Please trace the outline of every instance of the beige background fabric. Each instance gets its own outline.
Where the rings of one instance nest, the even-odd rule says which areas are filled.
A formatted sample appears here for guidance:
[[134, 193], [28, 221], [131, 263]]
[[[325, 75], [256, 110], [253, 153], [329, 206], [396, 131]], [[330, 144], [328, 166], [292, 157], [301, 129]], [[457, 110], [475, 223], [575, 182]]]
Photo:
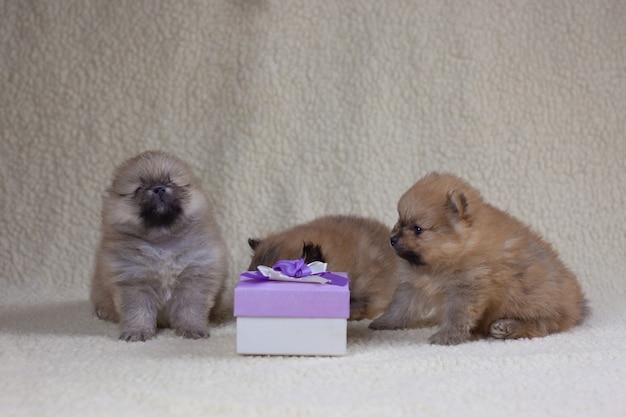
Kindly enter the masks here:
[[[626, 260], [626, 3], [620, 0], [528, 1], [236, 1], [66, 1], [4, 1], [0, 3], [0, 345], [0, 414], [5, 415], [170, 415], [177, 413], [227, 415], [624, 415], [626, 408], [619, 380], [626, 371]], [[355, 214], [375, 217], [392, 227], [398, 198], [414, 181], [431, 170], [450, 171], [468, 179], [493, 204], [526, 221], [550, 241], [579, 278], [595, 312], [586, 324], [570, 332], [538, 340], [505, 342], [484, 341], [448, 348], [427, 345], [432, 329], [374, 333], [363, 323], [350, 323], [346, 358], [248, 358], [234, 354], [235, 324], [213, 328], [210, 340], [185, 341], [164, 330], [153, 342], [131, 345], [116, 341], [116, 326], [96, 320], [87, 301], [93, 258], [99, 235], [101, 199], [116, 164], [146, 149], [168, 150], [187, 160], [199, 176], [222, 227], [229, 248], [230, 291], [251, 257], [246, 241], [326, 214]]]

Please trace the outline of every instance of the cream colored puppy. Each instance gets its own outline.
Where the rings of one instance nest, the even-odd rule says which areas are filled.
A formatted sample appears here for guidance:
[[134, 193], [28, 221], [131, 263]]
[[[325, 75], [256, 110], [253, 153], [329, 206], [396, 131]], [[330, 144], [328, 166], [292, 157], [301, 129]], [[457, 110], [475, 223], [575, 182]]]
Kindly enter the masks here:
[[112, 183], [103, 200], [101, 242], [97, 253], [91, 291], [91, 299], [100, 318], [120, 323], [121, 330], [120, 339], [128, 341], [144, 341], [153, 337], [158, 326], [175, 328], [176, 334], [193, 339], [208, 337], [208, 316], [223, 289], [227, 274], [226, 251], [219, 229], [197, 179], [186, 164], [175, 156], [163, 152], [148, 151], [126, 161], [115, 170]]

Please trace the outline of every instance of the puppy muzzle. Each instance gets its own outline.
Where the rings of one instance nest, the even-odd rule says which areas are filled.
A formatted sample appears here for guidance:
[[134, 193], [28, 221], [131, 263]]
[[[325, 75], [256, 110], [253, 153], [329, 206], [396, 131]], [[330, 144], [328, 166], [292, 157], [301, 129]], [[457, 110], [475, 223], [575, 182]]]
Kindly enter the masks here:
[[420, 254], [415, 252], [404, 249], [401, 244], [397, 235], [392, 235], [390, 239], [390, 245], [395, 251], [397, 255], [406, 260], [410, 263], [416, 266], [426, 265], [425, 264]]

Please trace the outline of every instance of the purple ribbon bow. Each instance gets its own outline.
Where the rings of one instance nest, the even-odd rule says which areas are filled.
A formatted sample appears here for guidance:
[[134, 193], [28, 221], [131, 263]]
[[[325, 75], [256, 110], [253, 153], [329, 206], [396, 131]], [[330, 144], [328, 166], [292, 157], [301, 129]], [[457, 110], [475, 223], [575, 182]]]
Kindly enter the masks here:
[[273, 265], [272, 269], [290, 277], [296, 278], [300, 278], [304, 276], [308, 276], [312, 275], [312, 272], [308, 265], [305, 263], [303, 257], [295, 260], [280, 260]]
[[[310, 267], [306, 264], [302, 258], [294, 260], [281, 260], [275, 263], [272, 267], [272, 269], [286, 276], [297, 279], [307, 277], [312, 275], [326, 279], [330, 285], [344, 286], [348, 284], [348, 280], [346, 277], [328, 272], [313, 273]], [[258, 271], [246, 271], [241, 274], [242, 276], [259, 280], [269, 280], [271, 279]]]

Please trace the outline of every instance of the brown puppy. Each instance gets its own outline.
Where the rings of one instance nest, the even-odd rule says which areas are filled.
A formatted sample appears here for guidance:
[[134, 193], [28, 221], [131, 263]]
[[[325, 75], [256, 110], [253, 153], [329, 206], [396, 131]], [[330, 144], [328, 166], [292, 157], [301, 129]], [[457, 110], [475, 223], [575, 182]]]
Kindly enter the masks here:
[[574, 275], [559, 259], [552, 247], [528, 227], [508, 214], [484, 202], [479, 192], [462, 179], [450, 174], [431, 173], [422, 178], [403, 195], [398, 204], [399, 220], [392, 231], [391, 244], [399, 256], [413, 264], [413, 272], [400, 278], [401, 282], [388, 310], [369, 326], [375, 329], [387, 329], [440, 324], [440, 329], [428, 339], [434, 344], [453, 345], [478, 337], [490, 336], [502, 339], [546, 336], [551, 333], [565, 330], [581, 322], [586, 312], [586, 304], [580, 287]]
[[91, 291], [91, 299], [100, 318], [120, 322], [121, 332], [120, 339], [128, 341], [144, 341], [154, 336], [157, 325], [173, 327], [182, 337], [195, 339], [209, 336], [207, 325], [210, 312], [222, 292], [227, 274], [226, 249], [219, 229], [197, 179], [186, 164], [174, 156], [163, 152], [149, 151], [127, 160], [115, 170], [113, 181], [103, 200], [101, 243], [97, 253]]
[[248, 270], [254, 270], [260, 265], [271, 266], [277, 261], [283, 259], [294, 259], [302, 257], [308, 262], [319, 260], [328, 263], [328, 271], [348, 272], [350, 291], [350, 320], [370, 319], [378, 316], [385, 310], [392, 298], [396, 287], [398, 265], [404, 261], [397, 257], [388, 242], [389, 230], [385, 225], [375, 220], [361, 217], [340, 215], [322, 217], [312, 221], [278, 233], [272, 234], [262, 239], [249, 239], [249, 245], [254, 251]]

